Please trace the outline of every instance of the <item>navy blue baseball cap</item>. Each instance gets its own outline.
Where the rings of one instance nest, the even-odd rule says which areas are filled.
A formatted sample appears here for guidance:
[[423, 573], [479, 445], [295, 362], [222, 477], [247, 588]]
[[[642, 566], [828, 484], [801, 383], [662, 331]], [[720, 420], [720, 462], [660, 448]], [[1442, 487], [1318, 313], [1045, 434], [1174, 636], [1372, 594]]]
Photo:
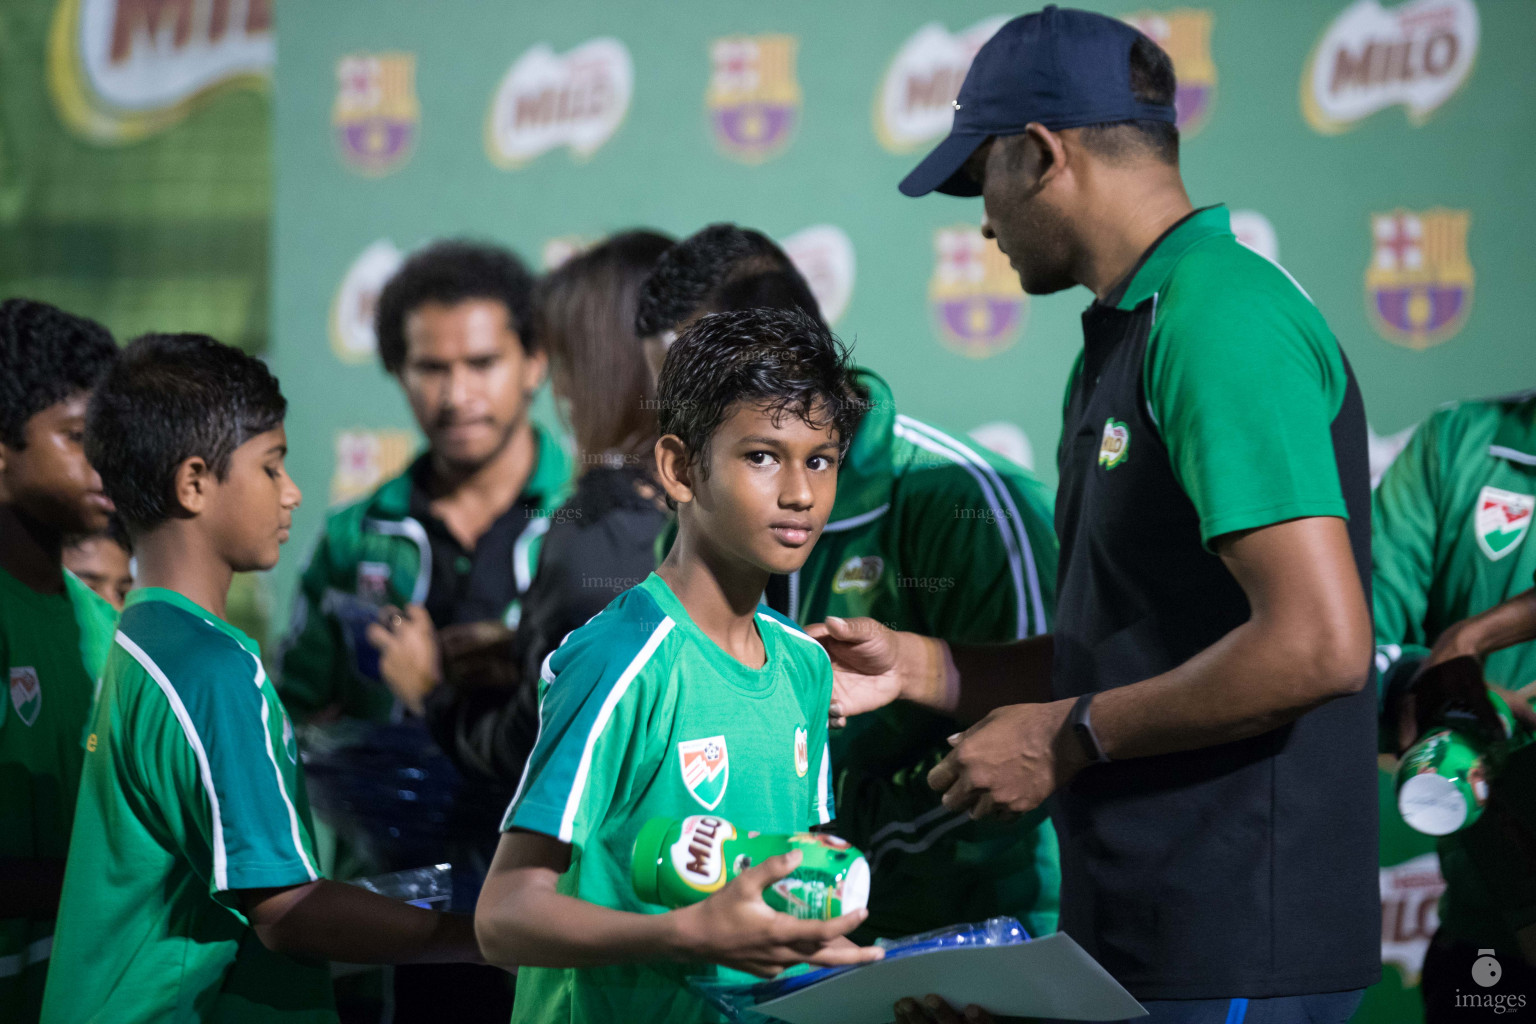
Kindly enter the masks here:
[[1092, 124], [1139, 120], [1177, 122], [1174, 105], [1139, 102], [1132, 93], [1129, 68], [1131, 47], [1142, 34], [1129, 24], [1101, 14], [1049, 5], [1041, 11], [1007, 21], [978, 51], [958, 93], [951, 132], [899, 185], [901, 193], [914, 198], [935, 190], [955, 196], [979, 196], [980, 188], [961, 171], [966, 161], [989, 136], [1022, 134], [1029, 123], [1038, 123], [1052, 131]]

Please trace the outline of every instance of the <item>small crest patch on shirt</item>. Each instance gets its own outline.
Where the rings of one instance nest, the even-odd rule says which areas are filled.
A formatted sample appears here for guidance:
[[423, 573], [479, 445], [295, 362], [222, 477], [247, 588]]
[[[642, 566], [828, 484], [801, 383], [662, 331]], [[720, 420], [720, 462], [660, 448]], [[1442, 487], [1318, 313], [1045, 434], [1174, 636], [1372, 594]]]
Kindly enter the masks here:
[[1509, 491], [1486, 485], [1480, 493], [1474, 509], [1474, 532], [1478, 545], [1490, 560], [1500, 560], [1515, 550], [1528, 532], [1536, 504], [1536, 496]]
[[808, 739], [808, 730], [803, 727], [797, 727], [794, 734], [794, 752], [796, 772], [799, 777], [805, 777], [809, 768]]
[[1098, 464], [1105, 469], [1111, 469], [1125, 461], [1128, 455], [1130, 436], [1127, 424], [1110, 417], [1105, 425], [1098, 457]]
[[723, 798], [729, 781], [729, 764], [726, 738], [721, 735], [701, 739], [680, 741], [678, 745], [682, 778], [691, 795], [707, 810], [715, 810]]

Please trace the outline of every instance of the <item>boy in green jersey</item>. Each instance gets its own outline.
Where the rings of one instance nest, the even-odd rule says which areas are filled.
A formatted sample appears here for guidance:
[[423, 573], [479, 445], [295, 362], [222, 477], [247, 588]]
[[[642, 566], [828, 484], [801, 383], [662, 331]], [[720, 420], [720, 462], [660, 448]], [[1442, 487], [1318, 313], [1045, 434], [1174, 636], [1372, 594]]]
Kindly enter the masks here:
[[[956, 434], [899, 413], [891, 387], [874, 371], [858, 365], [851, 372], [870, 400], [839, 471], [837, 499], [820, 542], [798, 570], [770, 582], [767, 603], [807, 628], [834, 618], [870, 617], [895, 628], [963, 643], [1004, 642], [1047, 633], [1054, 619], [1057, 552], [1050, 492], [1024, 468]], [[839, 835], [864, 849], [872, 867], [871, 916], [854, 938], [895, 937], [1001, 914], [1017, 917], [1032, 936], [1056, 931], [1060, 879], [1058, 837], [1042, 809], [1012, 821], [980, 821], [944, 808], [926, 782], [927, 772], [947, 754], [958, 721], [904, 701], [852, 719], [831, 735]], [[668, 249], [640, 291], [636, 328], [656, 366], [669, 338], [703, 313], [753, 308], [798, 309], [819, 320], [821, 313], [807, 283], [783, 250], [759, 231], [721, 222], [707, 227]]]
[[16, 299], [0, 304], [0, 662], [8, 692], [0, 695], [0, 884], [0, 1021], [35, 1022], [40, 1010], [82, 759], [81, 739], [100, 666], [103, 637], [109, 639], [115, 614], [61, 566], [63, 536], [103, 528], [112, 509], [82, 447], [86, 401], [95, 382], [117, 356], [111, 335], [99, 325], [42, 303]]
[[796, 853], [757, 864], [699, 904], [671, 912], [640, 902], [629, 879], [636, 834], [649, 818], [718, 814], [743, 831], [792, 833], [828, 822], [833, 812], [825, 733], [833, 677], [825, 651], [787, 619], [759, 604], [769, 576], [799, 569], [825, 524], [834, 499], [838, 466], [864, 405], [841, 348], [823, 326], [798, 313], [756, 310], [703, 317], [677, 341], [660, 376], [657, 476], [679, 514], [679, 538], [657, 572], [621, 596], [547, 658], [543, 674], [538, 741], [503, 825], [504, 835], [477, 908], [477, 932], [489, 961], [521, 965], [514, 1022], [689, 1022], [721, 1019], [686, 990], [685, 979], [721, 965], [767, 977], [795, 963], [844, 964], [879, 958], [843, 937], [866, 917], [862, 910], [828, 922], [799, 921], [769, 909], [760, 894], [799, 864]]
[[129, 532], [138, 559], [139, 587], [129, 594], [92, 716], [42, 1020], [51, 1024], [210, 1021], [335, 1021], [326, 959], [376, 963], [477, 959], [470, 919], [425, 911], [319, 877], [294, 731], [251, 639], [225, 621], [226, 598], [233, 573], [272, 568], [301, 495], [285, 472], [284, 401], [276, 381], [260, 362], [202, 335], [148, 335], [132, 343], [97, 388], [87, 412], [86, 449]]

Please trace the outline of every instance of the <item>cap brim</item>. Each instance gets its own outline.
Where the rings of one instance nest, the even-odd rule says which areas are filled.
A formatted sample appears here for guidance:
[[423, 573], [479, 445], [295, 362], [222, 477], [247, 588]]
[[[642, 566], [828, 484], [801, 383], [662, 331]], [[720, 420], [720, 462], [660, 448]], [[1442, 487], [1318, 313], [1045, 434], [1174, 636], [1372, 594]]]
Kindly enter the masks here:
[[936, 146], [921, 163], [906, 176], [899, 185], [900, 192], [909, 197], [919, 197], [933, 191], [956, 196], [973, 197], [981, 194], [981, 190], [969, 176], [961, 173], [965, 163], [975, 151], [987, 138], [987, 134], [952, 133]]

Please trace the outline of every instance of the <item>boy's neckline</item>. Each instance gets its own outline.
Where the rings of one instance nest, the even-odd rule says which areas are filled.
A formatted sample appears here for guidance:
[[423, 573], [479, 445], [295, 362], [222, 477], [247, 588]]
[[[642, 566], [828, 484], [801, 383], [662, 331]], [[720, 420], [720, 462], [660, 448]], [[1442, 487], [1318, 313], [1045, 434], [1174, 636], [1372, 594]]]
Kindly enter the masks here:
[[177, 591], [161, 587], [137, 587], [129, 592], [125, 600], [124, 613], [134, 606], [151, 601], [158, 601], [170, 604], [204, 621], [225, 633], [259, 659], [261, 651], [255, 641], [242, 631], [191, 599]]
[[751, 668], [727, 652], [696, 623], [681, 600], [662, 577], [653, 571], [640, 585], [676, 624], [693, 635], [705, 657], [729, 685], [751, 696], [764, 696], [774, 688], [779, 672], [777, 665], [780, 639], [776, 630], [763, 629], [761, 622], [763, 612], [754, 609], [751, 622], [764, 647], [765, 659], [761, 668]]

